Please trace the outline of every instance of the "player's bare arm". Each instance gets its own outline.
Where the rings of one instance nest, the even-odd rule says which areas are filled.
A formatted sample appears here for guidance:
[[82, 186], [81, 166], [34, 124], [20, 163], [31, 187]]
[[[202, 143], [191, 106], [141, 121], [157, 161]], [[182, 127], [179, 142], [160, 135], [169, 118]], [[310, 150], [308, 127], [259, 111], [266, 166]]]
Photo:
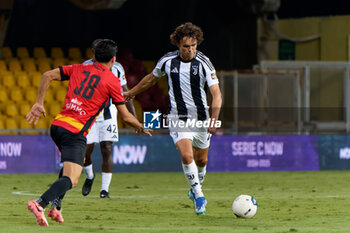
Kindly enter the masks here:
[[[222, 103], [222, 97], [220, 89], [218, 84], [216, 84], [211, 86], [210, 85], [209, 89], [212, 96], [211, 113], [211, 119], [215, 121], [218, 120], [221, 107]], [[214, 123], [212, 127], [210, 123], [210, 127], [208, 129], [209, 133], [215, 133], [216, 129], [215, 125]]]
[[46, 92], [52, 80], [61, 80], [61, 77], [59, 68], [57, 68], [46, 72], [42, 75], [42, 78], [39, 85], [37, 98], [35, 103], [32, 107], [30, 112], [27, 114], [26, 118], [30, 125], [34, 121], [35, 126], [36, 125], [42, 113], [46, 118], [46, 113], [43, 105], [45, 97]]
[[152, 133], [152, 131], [148, 129], [144, 129], [142, 124], [128, 111], [125, 105], [126, 104], [118, 104], [120, 105], [116, 105], [118, 111], [120, 115], [122, 120], [136, 129], [137, 129], [138, 132], [142, 132], [150, 136], [152, 136], [151, 131]]
[[[129, 112], [136, 117], [137, 117], [134, 105], [133, 106], [133, 101], [131, 100], [125, 103], [125, 104]], [[129, 90], [127, 86], [128, 85], [123, 85], [122, 88], [123, 89], [123, 93], [128, 92]]]
[[149, 73], [151, 74], [146, 75], [138, 84], [129, 91], [128, 92], [124, 92], [124, 97], [126, 100], [127, 101], [133, 98], [133, 97], [147, 89], [156, 84], [159, 79], [159, 78], [153, 75], [153, 73]]

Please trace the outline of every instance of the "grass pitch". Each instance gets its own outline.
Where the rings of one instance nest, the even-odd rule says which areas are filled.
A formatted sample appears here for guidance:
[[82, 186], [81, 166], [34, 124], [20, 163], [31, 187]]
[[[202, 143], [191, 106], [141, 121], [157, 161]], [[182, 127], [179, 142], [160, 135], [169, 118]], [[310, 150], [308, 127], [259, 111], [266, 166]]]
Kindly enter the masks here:
[[[65, 221], [62, 225], [49, 219], [49, 228], [37, 226], [34, 216], [25, 208], [28, 200], [36, 199], [56, 179], [57, 175], [0, 175], [0, 233], [77, 232], [143, 232], [198, 232], [202, 233], [225, 232], [255, 232], [259, 233], [284, 232], [350, 232], [350, 171], [322, 171], [320, 172], [276, 172], [242, 173], [208, 173], [203, 187], [208, 203], [206, 216], [195, 216], [192, 202], [187, 197], [188, 185], [183, 173], [114, 173], [110, 189], [111, 199], [99, 199], [100, 180], [101, 176], [97, 174], [92, 191], [88, 197], [82, 197], [81, 190], [85, 177], [81, 177], [78, 187], [68, 192], [63, 204], [63, 216]], [[258, 214], [252, 219], [239, 219], [234, 216], [231, 209], [234, 198], [241, 194], [249, 194], [255, 197], [258, 203]]]

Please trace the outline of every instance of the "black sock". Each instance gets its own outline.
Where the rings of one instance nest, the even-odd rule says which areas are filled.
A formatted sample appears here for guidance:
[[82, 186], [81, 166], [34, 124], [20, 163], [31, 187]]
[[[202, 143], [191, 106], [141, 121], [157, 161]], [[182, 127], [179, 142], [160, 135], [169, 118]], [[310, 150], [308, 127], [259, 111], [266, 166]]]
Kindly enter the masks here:
[[64, 196], [65, 193], [72, 188], [72, 183], [69, 177], [65, 176], [62, 176], [62, 177], [55, 181], [47, 191], [40, 197], [41, 199], [39, 203], [39, 205], [43, 207], [44, 208], [51, 202], [55, 200], [57, 197]]

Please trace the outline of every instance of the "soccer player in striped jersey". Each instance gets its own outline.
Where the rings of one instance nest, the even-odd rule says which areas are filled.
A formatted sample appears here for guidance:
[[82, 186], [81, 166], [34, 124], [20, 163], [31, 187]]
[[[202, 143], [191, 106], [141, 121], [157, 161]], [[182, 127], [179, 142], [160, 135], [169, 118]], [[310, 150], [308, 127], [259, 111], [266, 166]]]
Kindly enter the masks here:
[[[49, 189], [36, 200], [28, 201], [27, 206], [28, 210], [33, 213], [36, 218], [37, 223], [41, 226], [48, 226], [44, 211], [44, 208], [57, 198], [62, 196], [69, 190], [77, 185], [82, 170], [84, 157], [86, 150], [86, 136], [91, 126], [100, 112], [109, 102], [111, 98], [116, 105], [122, 120], [130, 124], [141, 132], [151, 135], [149, 130], [145, 130], [142, 125], [127, 109], [124, 104], [125, 100], [122, 95], [120, 83], [110, 70], [115, 62], [116, 48], [115, 42], [111, 40], [105, 39], [96, 45], [95, 54], [95, 63], [88, 65], [81, 64], [68, 66], [63, 66], [44, 73], [39, 86], [37, 99], [31, 110], [27, 115], [27, 122], [36, 124], [42, 113], [45, 117], [45, 109], [43, 105], [44, 100], [47, 89], [52, 81], [56, 80], [60, 81], [69, 80], [68, 88], [64, 105], [61, 112], [55, 118], [50, 129], [50, 134], [53, 140], [61, 152], [61, 158], [63, 165], [63, 170], [58, 179], [51, 185]], [[48, 216], [54, 220], [59, 222], [63, 222], [61, 210], [57, 210], [54, 205], [48, 212]]]
[[[158, 81], [160, 77], [167, 75], [169, 87], [170, 109], [167, 118], [170, 134], [181, 156], [183, 169], [186, 179], [191, 187], [188, 193], [189, 198], [193, 201], [196, 214], [205, 214], [207, 202], [202, 191], [202, 186], [206, 173], [206, 167], [211, 134], [215, 133], [222, 102], [221, 92], [219, 87], [215, 69], [209, 59], [202, 52], [197, 51], [197, 47], [203, 40], [203, 31], [197, 26], [189, 22], [177, 27], [170, 37], [171, 43], [177, 46], [178, 50], [164, 55], [158, 62], [152, 73], [147, 75], [134, 87], [129, 92], [125, 92], [124, 96], [127, 100], [132, 98], [141, 92], [152, 86]], [[209, 87], [210, 92], [212, 96], [211, 111], [210, 118], [206, 99], [205, 84]], [[199, 122], [210, 121], [209, 127], [197, 127], [201, 124], [185, 124], [185, 128], [181, 126], [180, 121], [183, 123]]]
[[[110, 103], [100, 114], [91, 128], [87, 136], [87, 149], [84, 164], [84, 170], [86, 175], [86, 179], [82, 188], [82, 193], [85, 197], [90, 193], [95, 176], [94, 175], [92, 161], [92, 154], [95, 143], [100, 143], [100, 148], [102, 156], [102, 166], [101, 181], [100, 198], [109, 198], [109, 187], [111, 182], [113, 169], [113, 163], [112, 159], [113, 153], [113, 142], [118, 142], [119, 138], [118, 134], [117, 115], [117, 111], [116, 106]], [[123, 66], [119, 63], [115, 62], [111, 70], [116, 77], [120, 81], [123, 91], [128, 91], [127, 82]], [[136, 117], [135, 109], [131, 100], [125, 103], [125, 104], [130, 113], [131, 113]], [[97, 39], [92, 44], [92, 52], [96, 46], [102, 39]], [[89, 59], [82, 64], [90, 64], [94, 62], [94, 59]]]

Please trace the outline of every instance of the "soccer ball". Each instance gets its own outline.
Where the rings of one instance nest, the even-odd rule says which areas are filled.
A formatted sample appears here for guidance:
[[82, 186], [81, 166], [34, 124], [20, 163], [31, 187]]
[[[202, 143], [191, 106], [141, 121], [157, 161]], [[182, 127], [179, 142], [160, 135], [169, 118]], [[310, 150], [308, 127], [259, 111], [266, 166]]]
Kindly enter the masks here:
[[234, 201], [232, 205], [232, 209], [234, 214], [238, 217], [247, 218], [251, 218], [256, 215], [257, 209], [257, 203], [253, 196], [246, 195], [239, 195]]

